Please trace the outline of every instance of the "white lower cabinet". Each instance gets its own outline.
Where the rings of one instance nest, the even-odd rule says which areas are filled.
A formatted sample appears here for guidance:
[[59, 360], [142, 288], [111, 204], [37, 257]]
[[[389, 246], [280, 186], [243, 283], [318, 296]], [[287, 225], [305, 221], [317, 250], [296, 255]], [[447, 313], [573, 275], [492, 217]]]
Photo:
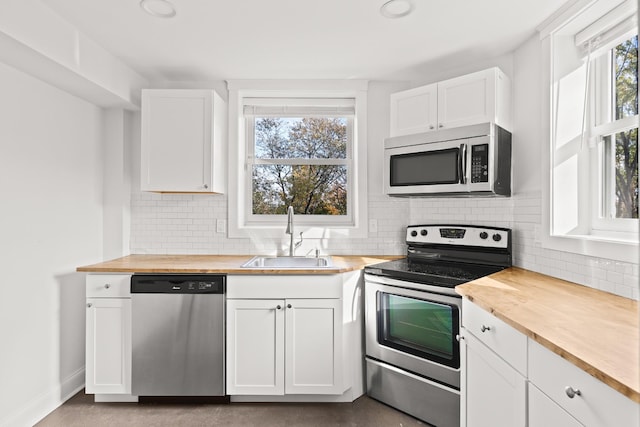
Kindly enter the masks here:
[[284, 393], [284, 319], [283, 300], [229, 300], [227, 302], [227, 357], [226, 361], [227, 381], [227, 394], [241, 394], [280, 395]]
[[462, 387], [462, 413], [461, 424], [470, 427], [513, 427], [526, 425], [526, 378], [470, 333], [463, 331], [464, 338], [461, 343], [461, 359], [463, 364]]
[[285, 394], [342, 394], [342, 328], [341, 299], [294, 299], [285, 301], [286, 306], [285, 327]]
[[340, 299], [228, 299], [227, 304], [227, 394], [232, 395], [333, 394], [342, 394], [342, 316], [341, 311], [342, 303]]
[[529, 408], [529, 427], [550, 427], [554, 426], [571, 427], [580, 427], [584, 426], [580, 423], [561, 407], [544, 394], [534, 385], [529, 383], [529, 396], [528, 400]]
[[600, 427], [640, 426], [640, 405], [523, 334], [468, 300], [463, 298], [461, 341], [461, 425], [469, 427], [577, 427], [581, 426]]
[[[556, 404], [558, 409], [564, 411], [569, 416], [576, 420], [577, 424], [565, 424], [570, 426], [577, 425], [603, 427], [640, 426], [640, 405], [551, 351], [534, 341], [529, 339], [529, 379], [531, 388], [540, 390], [551, 402]], [[541, 425], [535, 424], [538, 414], [534, 415], [530, 408], [530, 426]]]
[[85, 392], [92, 394], [131, 394], [131, 300], [129, 294], [130, 275], [89, 275], [87, 279], [86, 322], [86, 349]]

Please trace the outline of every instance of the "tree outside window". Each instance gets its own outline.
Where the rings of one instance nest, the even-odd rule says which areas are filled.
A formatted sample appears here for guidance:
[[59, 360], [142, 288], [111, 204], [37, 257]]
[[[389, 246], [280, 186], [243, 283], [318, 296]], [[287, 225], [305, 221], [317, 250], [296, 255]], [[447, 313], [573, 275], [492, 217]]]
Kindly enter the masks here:
[[[612, 216], [616, 218], [638, 218], [638, 126], [605, 138], [605, 145], [616, 144], [611, 148], [614, 152], [613, 167], [613, 172], [615, 183], [615, 211]], [[638, 115], [638, 37], [637, 35], [614, 47], [613, 52], [614, 100], [615, 120], [618, 120]]]
[[286, 214], [287, 206], [293, 206], [295, 214], [314, 215], [347, 215], [348, 119], [343, 117], [255, 117], [254, 122], [254, 161], [252, 167], [252, 214], [257, 215], [269, 215]]

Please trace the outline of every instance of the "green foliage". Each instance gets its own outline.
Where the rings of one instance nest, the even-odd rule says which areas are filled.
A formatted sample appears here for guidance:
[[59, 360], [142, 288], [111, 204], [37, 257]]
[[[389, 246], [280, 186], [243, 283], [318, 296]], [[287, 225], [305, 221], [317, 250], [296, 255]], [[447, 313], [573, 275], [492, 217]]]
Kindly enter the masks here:
[[[615, 218], [638, 218], [638, 127], [615, 135], [615, 177], [616, 209]], [[634, 116], [638, 114], [638, 35], [615, 47], [614, 51], [615, 75], [615, 105], [616, 119]]]
[[[346, 215], [347, 203], [347, 171], [345, 165], [312, 164], [286, 164], [275, 161], [270, 164], [254, 164], [252, 197], [254, 214], [285, 214], [288, 206], [293, 206], [296, 214], [331, 215]], [[268, 118], [255, 118], [255, 149], [256, 157], [260, 159], [345, 159], [347, 155], [347, 130], [345, 120], [340, 118], [300, 118], [292, 119]]]

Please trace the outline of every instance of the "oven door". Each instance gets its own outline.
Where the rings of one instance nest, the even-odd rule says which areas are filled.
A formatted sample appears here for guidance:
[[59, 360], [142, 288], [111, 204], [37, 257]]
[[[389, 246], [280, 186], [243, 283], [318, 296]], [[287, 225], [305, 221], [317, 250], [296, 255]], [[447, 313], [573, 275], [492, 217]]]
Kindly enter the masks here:
[[440, 382], [459, 388], [460, 357], [459, 344], [456, 338], [459, 332], [461, 305], [461, 298], [455, 296], [443, 295], [416, 287], [428, 288], [428, 286], [367, 274], [365, 280], [366, 352], [367, 357], [375, 359]]

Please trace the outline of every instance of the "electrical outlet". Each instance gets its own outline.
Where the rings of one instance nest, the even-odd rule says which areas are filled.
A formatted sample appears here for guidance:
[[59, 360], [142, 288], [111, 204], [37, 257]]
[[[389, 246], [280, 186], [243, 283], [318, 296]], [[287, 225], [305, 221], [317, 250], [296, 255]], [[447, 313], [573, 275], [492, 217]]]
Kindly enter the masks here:
[[216, 232], [219, 233], [225, 233], [226, 231], [226, 220], [222, 219], [218, 219], [216, 222]]
[[378, 231], [378, 227], [377, 220], [375, 219], [370, 219], [369, 222], [369, 232], [373, 233], [377, 233]]

